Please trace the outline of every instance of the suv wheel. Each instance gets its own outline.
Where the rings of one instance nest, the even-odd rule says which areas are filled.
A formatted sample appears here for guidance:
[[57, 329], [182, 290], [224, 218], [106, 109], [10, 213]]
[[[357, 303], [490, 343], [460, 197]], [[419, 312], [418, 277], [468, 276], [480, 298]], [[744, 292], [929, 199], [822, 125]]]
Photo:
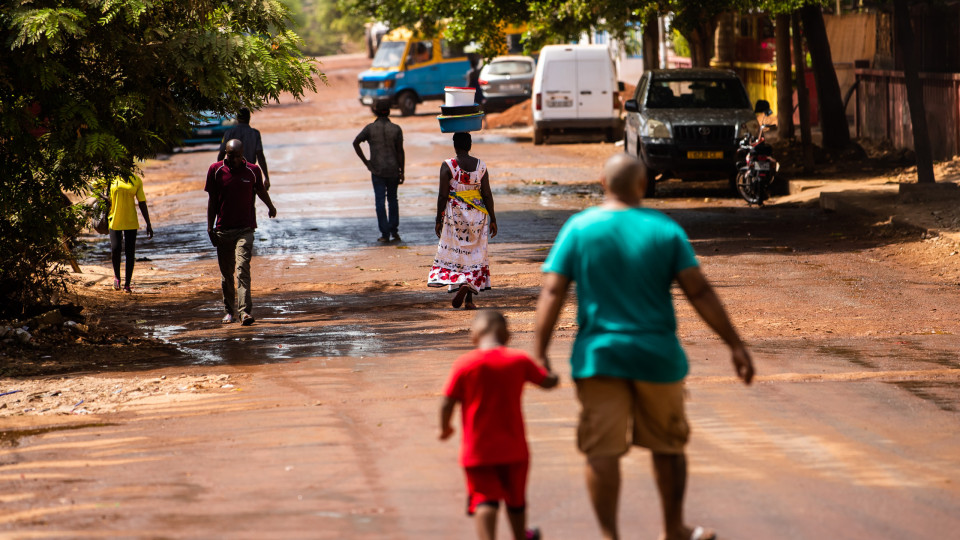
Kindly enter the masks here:
[[542, 145], [544, 142], [544, 131], [542, 128], [534, 127], [533, 139], [534, 145]]
[[414, 114], [416, 109], [417, 101], [416, 97], [413, 92], [405, 91], [400, 94], [397, 98], [398, 107], [402, 116], [410, 116]]

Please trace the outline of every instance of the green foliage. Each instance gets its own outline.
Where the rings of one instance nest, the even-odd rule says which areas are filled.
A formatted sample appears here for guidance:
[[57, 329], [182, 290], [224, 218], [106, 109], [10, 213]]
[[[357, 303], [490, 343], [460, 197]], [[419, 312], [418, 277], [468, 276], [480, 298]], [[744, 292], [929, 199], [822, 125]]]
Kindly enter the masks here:
[[73, 238], [85, 223], [83, 208], [71, 205], [64, 192], [82, 200], [99, 179], [134, 172], [136, 162], [173, 143], [202, 111], [231, 113], [243, 105], [256, 109], [287, 91], [297, 98], [315, 88], [316, 63], [301, 56], [299, 36], [287, 29], [288, 9], [277, 0], [223, 3], [210, 0], [9, 0], [0, 5], [0, 168], [5, 178], [0, 192], [0, 314], [15, 314], [49, 298], [56, 285], [54, 268], [66, 256], [61, 238]]
[[337, 0], [281, 0], [289, 9], [302, 41], [301, 51], [305, 54], [318, 56], [336, 54], [344, 52], [350, 42], [360, 42], [363, 37], [366, 16], [343, 8]]
[[688, 41], [678, 29], [673, 28], [671, 32], [671, 37], [672, 47], [675, 54], [681, 57], [691, 57], [691, 51]]

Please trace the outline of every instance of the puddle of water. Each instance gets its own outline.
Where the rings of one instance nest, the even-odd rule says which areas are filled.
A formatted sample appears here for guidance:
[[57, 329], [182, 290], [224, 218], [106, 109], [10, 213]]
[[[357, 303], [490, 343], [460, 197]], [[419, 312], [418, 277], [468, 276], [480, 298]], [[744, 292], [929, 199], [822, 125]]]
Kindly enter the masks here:
[[27, 430], [20, 430], [0, 431], [0, 446], [10, 446], [15, 447], [19, 446], [21, 439], [32, 437], [54, 432], [74, 430], [97, 427], [104, 427], [117, 425], [112, 423], [88, 423], [86, 424], [78, 424], [63, 426], [58, 426]]
[[879, 366], [863, 358], [859, 350], [849, 347], [835, 345], [833, 346], [821, 346], [817, 348], [817, 353], [837, 357], [864, 368], [875, 369]]
[[195, 365], [239, 365], [267, 361], [282, 361], [297, 358], [382, 356], [385, 352], [380, 335], [357, 326], [335, 325], [310, 329], [297, 333], [290, 333], [288, 329], [279, 334], [266, 333], [253, 336], [226, 338], [195, 339], [180, 341], [175, 340], [176, 334], [186, 328], [172, 326], [160, 327], [161, 331], [149, 333], [156, 336], [163, 335], [162, 340], [175, 346], [183, 353], [193, 358]]
[[166, 326], [160, 326], [154, 327], [147, 333], [148, 337], [161, 340], [166, 343], [170, 343], [170, 338], [187, 329], [183, 326], [173, 325], [168, 325]]

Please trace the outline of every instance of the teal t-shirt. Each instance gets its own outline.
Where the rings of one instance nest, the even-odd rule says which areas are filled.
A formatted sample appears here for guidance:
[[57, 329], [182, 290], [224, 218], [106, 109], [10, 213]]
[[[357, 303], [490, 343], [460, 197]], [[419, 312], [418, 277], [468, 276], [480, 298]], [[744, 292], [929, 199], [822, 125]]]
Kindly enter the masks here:
[[681, 381], [688, 372], [687, 359], [676, 335], [676, 320], [671, 292], [672, 283], [679, 272], [698, 265], [693, 249], [683, 229], [669, 217], [655, 210], [642, 208], [612, 210], [595, 207], [574, 215], [563, 226], [543, 266], [543, 272], [562, 274], [576, 283], [579, 329], [571, 354], [572, 378], [585, 378], [600, 375], [663, 383]]

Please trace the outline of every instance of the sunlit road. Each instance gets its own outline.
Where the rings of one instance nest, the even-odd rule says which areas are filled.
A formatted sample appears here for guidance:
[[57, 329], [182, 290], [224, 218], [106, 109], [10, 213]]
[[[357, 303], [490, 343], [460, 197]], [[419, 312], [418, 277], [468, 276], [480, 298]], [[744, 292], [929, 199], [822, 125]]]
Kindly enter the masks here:
[[[352, 128], [265, 133], [279, 219], [268, 220], [262, 207], [253, 274], [258, 324], [249, 328], [219, 326], [217, 267], [203, 234], [202, 174], [216, 155], [207, 147], [151, 164], [145, 175], [157, 237], [139, 247], [158, 271], [140, 278], [140, 295], [110, 317], [137, 321], [137, 331], [179, 344], [185, 355], [135, 370], [174, 377], [182, 373], [230, 373], [246, 377], [239, 391], [138, 402], [119, 414], [96, 417], [79, 429], [36, 432], [0, 443], [0, 536], [14, 538], [146, 537], [155, 538], [470, 538], [474, 527], [464, 515], [465, 493], [455, 442], [436, 441], [438, 396], [453, 359], [469, 347], [465, 332], [472, 314], [449, 309], [448, 296], [423, 284], [436, 245], [432, 229], [438, 163], [451, 152], [448, 136], [438, 134], [431, 116], [398, 120], [407, 132], [408, 181], [401, 190], [403, 245], [378, 246], [368, 178], [351, 150]], [[668, 186], [665, 197], [650, 203], [686, 226], [702, 263], [755, 355], [759, 376], [752, 388], [736, 383], [724, 348], [677, 295], [681, 334], [691, 360], [688, 413], [693, 426], [686, 520], [717, 529], [724, 539], [874, 539], [952, 538], [960, 528], [960, 382], [957, 289], [922, 268], [905, 267], [893, 256], [902, 237], [877, 235], [871, 226], [808, 208], [747, 208], [714, 186]], [[592, 181], [605, 156], [621, 149], [596, 143], [534, 147], [528, 139], [479, 134], [474, 151], [490, 165], [501, 233], [490, 247], [495, 289], [478, 302], [507, 312], [517, 347], [530, 348], [540, 265], [559, 226], [573, 211], [598, 201]], [[551, 539], [597, 538], [575, 442], [577, 408], [564, 359], [575, 331], [572, 305], [563, 316], [552, 353], [564, 385], [554, 392], [527, 391], [526, 412], [533, 462], [528, 494], [530, 519]], [[648, 456], [638, 449], [626, 457], [620, 519], [625, 538], [657, 538], [660, 516]], [[367, 111], [357, 108], [340, 113], [361, 126]], [[643, 279], [643, 268], [625, 269], [623, 279]]]

